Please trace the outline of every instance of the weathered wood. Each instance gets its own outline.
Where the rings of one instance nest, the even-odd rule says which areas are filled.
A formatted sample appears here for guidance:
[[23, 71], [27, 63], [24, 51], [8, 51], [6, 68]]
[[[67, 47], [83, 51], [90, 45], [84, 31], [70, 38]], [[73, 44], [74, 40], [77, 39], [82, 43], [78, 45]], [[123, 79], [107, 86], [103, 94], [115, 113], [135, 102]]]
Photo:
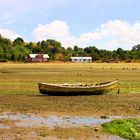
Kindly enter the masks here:
[[100, 83], [95, 85], [91, 84], [54, 84], [42, 83], [38, 83], [38, 85], [39, 89], [42, 94], [51, 95], [97, 95], [104, 94], [113, 90], [116, 86], [118, 82], [118, 80], [114, 80], [116, 81], [108, 82]]

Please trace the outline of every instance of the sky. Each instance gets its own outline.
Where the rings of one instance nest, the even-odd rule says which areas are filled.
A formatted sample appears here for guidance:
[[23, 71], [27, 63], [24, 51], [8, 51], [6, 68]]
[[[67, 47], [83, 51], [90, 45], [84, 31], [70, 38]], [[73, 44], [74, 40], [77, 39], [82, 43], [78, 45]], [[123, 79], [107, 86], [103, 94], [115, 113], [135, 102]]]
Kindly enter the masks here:
[[48, 39], [54, 39], [61, 42], [62, 46], [66, 48], [76, 45], [80, 47], [95, 46], [100, 49], [115, 50], [120, 47], [126, 50], [130, 50], [134, 45], [140, 44], [140, 0], [4, 0], [0, 0], [0, 34], [4, 37], [14, 40], [18, 37], [22, 37], [25, 41], [32, 42], [36, 42]]

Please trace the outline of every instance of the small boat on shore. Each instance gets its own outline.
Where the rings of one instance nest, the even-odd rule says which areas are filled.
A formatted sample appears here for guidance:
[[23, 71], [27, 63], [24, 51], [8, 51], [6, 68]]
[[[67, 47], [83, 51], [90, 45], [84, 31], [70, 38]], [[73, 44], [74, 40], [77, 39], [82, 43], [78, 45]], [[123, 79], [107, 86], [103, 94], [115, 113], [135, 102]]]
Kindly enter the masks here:
[[96, 84], [54, 84], [42, 83], [38, 83], [39, 90], [42, 94], [49, 95], [57, 95], [55, 96], [62, 95], [67, 95], [65, 96], [74, 95], [99, 95], [104, 94], [111, 91], [116, 88], [116, 86], [118, 82], [118, 80], [114, 80], [116, 81], [106, 82], [104, 82]]

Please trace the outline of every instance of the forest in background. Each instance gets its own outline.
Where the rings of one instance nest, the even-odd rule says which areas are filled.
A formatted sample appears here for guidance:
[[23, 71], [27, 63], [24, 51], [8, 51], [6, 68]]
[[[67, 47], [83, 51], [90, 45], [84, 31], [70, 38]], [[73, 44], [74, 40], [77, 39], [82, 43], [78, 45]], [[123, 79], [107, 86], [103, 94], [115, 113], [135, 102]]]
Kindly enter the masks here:
[[116, 61], [135, 62], [140, 61], [140, 43], [134, 46], [133, 45], [131, 50], [123, 50], [122, 48], [118, 48], [117, 50], [110, 51], [112, 50], [107, 50], [99, 49], [95, 46], [89, 46], [82, 48], [75, 45], [76, 46], [71, 46], [67, 48], [64, 48], [61, 44], [61, 42], [59, 42], [53, 39], [49, 39], [37, 42], [38, 43], [28, 42], [24, 42], [24, 40], [23, 39], [19, 37], [12, 41], [9, 39], [5, 38], [0, 35], [0, 62], [15, 61], [21, 61], [25, 62], [29, 54], [48, 54], [50, 58], [50, 61], [70, 61], [70, 57], [73, 56], [84, 56], [86, 57], [91, 56], [93, 61], [100, 62], [108, 62], [109, 60]]

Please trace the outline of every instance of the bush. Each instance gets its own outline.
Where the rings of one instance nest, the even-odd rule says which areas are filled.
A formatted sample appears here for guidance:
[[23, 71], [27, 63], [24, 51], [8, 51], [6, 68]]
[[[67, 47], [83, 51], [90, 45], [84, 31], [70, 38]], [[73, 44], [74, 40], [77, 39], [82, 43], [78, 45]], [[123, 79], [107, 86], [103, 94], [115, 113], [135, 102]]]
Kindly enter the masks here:
[[8, 62], [8, 60], [6, 59], [0, 59], [0, 62]]

